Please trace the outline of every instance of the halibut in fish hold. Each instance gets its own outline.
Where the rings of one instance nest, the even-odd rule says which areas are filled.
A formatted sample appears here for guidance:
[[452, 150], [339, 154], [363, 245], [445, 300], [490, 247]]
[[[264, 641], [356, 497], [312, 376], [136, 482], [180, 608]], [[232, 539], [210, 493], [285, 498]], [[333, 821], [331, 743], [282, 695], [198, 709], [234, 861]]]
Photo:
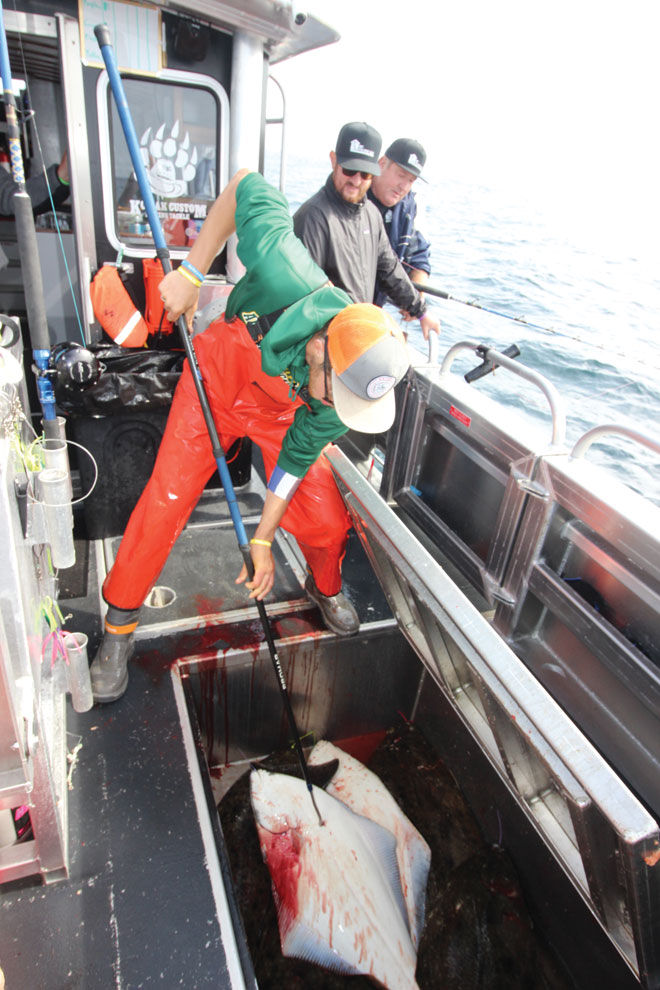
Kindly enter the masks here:
[[310, 766], [322, 764], [330, 760], [338, 760], [338, 768], [325, 789], [353, 811], [385, 827], [392, 832], [396, 840], [396, 852], [402, 891], [405, 901], [412, 943], [417, 950], [424, 923], [427, 881], [431, 862], [431, 851], [427, 842], [403, 812], [379, 777], [357, 760], [327, 740], [320, 740], [312, 750], [308, 762]]
[[415, 979], [416, 953], [409, 934], [406, 909], [401, 890], [396, 855], [396, 842], [390, 831], [351, 811], [340, 801], [314, 786], [314, 797], [324, 823], [320, 824], [304, 780], [256, 769], [250, 772], [251, 798], [262, 854], [270, 872], [283, 955], [305, 960], [346, 975], [367, 975], [387, 990], [419, 990]]

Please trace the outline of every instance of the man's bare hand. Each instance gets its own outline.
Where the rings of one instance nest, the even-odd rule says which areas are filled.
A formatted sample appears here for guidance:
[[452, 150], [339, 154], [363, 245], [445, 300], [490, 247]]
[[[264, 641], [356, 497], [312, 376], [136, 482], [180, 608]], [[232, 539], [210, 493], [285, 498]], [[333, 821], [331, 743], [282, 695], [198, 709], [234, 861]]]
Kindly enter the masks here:
[[198, 300], [199, 290], [191, 282], [175, 271], [167, 273], [159, 285], [159, 292], [164, 305], [167, 317], [174, 323], [183, 313], [185, 315], [188, 328], [192, 328], [192, 323]]
[[440, 331], [440, 322], [434, 319], [426, 313], [420, 319], [420, 324], [423, 334], [425, 340], [428, 341], [430, 332], [434, 332], [439, 335]]
[[248, 575], [245, 563], [235, 583], [238, 584], [246, 582], [246, 587], [250, 589], [249, 597], [253, 599], [262, 600], [272, 588], [274, 583], [274, 563], [271, 551], [269, 547], [254, 544], [250, 546], [250, 551], [254, 568], [254, 575], [252, 581], [246, 581]]

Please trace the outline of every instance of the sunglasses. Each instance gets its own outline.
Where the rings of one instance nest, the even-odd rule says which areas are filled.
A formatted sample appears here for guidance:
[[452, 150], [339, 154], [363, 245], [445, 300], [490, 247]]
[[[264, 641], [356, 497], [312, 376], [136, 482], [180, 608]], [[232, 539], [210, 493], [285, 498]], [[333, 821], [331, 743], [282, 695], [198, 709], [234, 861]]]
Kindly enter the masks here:
[[[347, 169], [342, 166], [340, 166], [344, 176], [348, 177], [352, 177], [358, 174], [358, 170]], [[373, 178], [372, 174], [364, 171], [359, 171], [359, 174], [363, 180], [367, 180]]]
[[328, 351], [328, 344], [327, 331], [324, 340], [324, 360], [323, 364], [324, 368], [324, 397], [321, 401], [325, 404], [331, 406], [333, 405], [333, 400], [330, 393], [332, 392], [331, 383], [331, 366]]

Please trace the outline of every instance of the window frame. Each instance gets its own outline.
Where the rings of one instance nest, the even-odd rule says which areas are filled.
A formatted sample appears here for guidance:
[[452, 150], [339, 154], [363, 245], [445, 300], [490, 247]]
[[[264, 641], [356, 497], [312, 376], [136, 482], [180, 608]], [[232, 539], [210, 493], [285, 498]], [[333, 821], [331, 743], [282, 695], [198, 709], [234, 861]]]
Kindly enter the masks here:
[[[122, 241], [116, 228], [116, 207], [114, 196], [113, 158], [110, 137], [110, 125], [108, 92], [110, 83], [107, 72], [103, 70], [99, 75], [97, 83], [97, 106], [99, 137], [104, 231], [110, 245], [118, 253], [122, 251], [124, 257], [145, 258], [154, 256], [155, 246], [152, 240], [148, 246], [142, 247]], [[216, 98], [220, 112], [216, 152], [217, 169], [216, 174], [216, 196], [228, 182], [229, 143], [229, 101], [226, 91], [218, 81], [207, 75], [172, 69], [164, 69], [152, 76], [126, 74], [126, 78], [164, 83], [170, 83], [208, 90]], [[168, 251], [173, 259], [184, 259], [191, 248], [170, 246]]]

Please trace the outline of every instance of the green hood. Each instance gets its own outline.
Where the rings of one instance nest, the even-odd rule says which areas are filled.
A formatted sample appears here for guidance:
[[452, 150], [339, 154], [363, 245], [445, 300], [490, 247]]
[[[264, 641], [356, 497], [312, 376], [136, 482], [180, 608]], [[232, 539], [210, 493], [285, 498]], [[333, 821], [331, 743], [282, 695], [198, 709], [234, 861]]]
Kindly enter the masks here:
[[305, 360], [305, 346], [308, 340], [342, 309], [350, 303], [350, 299], [343, 290], [327, 286], [323, 286], [289, 306], [273, 325], [261, 344], [262, 368], [268, 374], [276, 376], [289, 369], [296, 380], [303, 382], [307, 382], [307, 368]]

